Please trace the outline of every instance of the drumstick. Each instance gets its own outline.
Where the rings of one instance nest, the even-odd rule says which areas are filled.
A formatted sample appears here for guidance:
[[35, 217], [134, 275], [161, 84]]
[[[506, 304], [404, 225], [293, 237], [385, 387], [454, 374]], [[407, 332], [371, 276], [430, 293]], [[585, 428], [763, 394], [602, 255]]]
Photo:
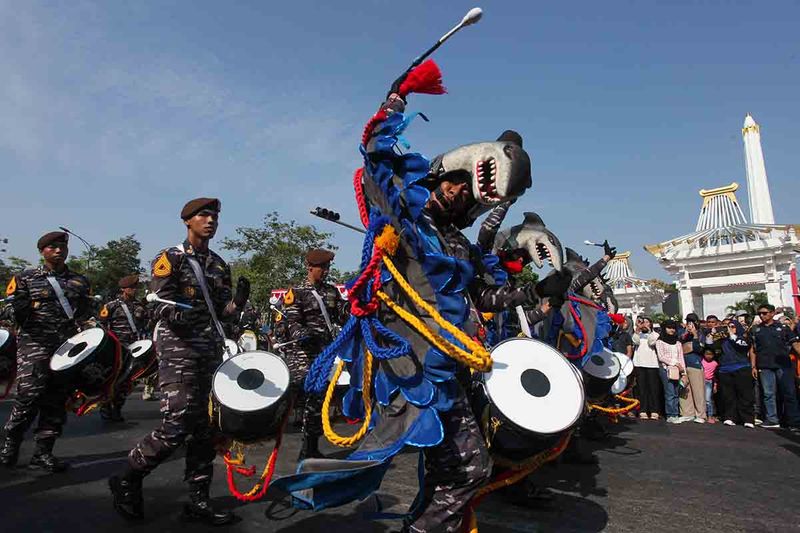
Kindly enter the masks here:
[[181, 308], [186, 309], [192, 309], [191, 305], [186, 304], [170, 300], [160, 298], [154, 293], [148, 293], [146, 297], [146, 302], [156, 302]]
[[307, 337], [303, 337], [303, 338], [276, 344], [272, 347], [275, 348], [275, 349], [290, 345], [306, 340]]

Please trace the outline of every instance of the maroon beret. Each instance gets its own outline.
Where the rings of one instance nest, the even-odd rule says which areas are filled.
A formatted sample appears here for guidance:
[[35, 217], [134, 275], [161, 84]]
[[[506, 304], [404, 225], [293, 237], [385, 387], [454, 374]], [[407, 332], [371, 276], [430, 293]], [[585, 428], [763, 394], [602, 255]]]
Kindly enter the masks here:
[[43, 235], [38, 239], [37, 244], [38, 250], [40, 251], [50, 244], [55, 243], [68, 243], [68, 234], [62, 231], [53, 231], [55, 232], [50, 232]]
[[306, 257], [306, 262], [310, 265], [316, 266], [328, 264], [334, 259], [335, 255], [334, 253], [328, 250], [322, 249], [312, 249], [307, 252]]
[[118, 283], [119, 288], [132, 288], [137, 286], [139, 282], [139, 274], [134, 274], [132, 275], [126, 276], [120, 279]]
[[221, 203], [219, 199], [213, 198], [198, 198], [188, 201], [181, 211], [180, 215], [182, 220], [187, 220], [195, 215], [204, 209], [208, 209], [217, 212], [217, 213], [221, 211]]

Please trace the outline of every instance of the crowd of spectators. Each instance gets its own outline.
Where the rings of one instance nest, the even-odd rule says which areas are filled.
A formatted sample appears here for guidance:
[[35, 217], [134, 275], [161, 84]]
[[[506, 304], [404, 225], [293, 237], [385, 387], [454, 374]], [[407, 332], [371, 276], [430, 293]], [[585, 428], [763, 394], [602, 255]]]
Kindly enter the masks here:
[[660, 420], [663, 415], [668, 423], [679, 424], [684, 422], [715, 423], [719, 421], [728, 426], [742, 425], [748, 428], [789, 429], [800, 432], [800, 407], [798, 403], [798, 379], [800, 375], [800, 323], [788, 309], [777, 313], [774, 305], [766, 304], [758, 307], [756, 316], [751, 317], [746, 311], [740, 311], [723, 318], [710, 315], [703, 320], [692, 312], [681, 322], [666, 320], [656, 326], [648, 316], [638, 316], [634, 325], [629, 321], [612, 336], [612, 349], [632, 357], [634, 365], [634, 395], [640, 401], [639, 412], [628, 415], [643, 420]]

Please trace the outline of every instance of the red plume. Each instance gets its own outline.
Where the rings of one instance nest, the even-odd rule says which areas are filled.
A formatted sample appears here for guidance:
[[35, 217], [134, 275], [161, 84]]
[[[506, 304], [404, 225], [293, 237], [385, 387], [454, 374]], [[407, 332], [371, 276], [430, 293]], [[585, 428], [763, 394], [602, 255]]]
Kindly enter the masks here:
[[617, 325], [621, 326], [625, 323], [625, 319], [624, 315], [620, 314], [615, 314], [609, 313], [608, 315], [612, 322], [613, 322]]
[[442, 83], [442, 74], [437, 64], [432, 60], [427, 60], [408, 73], [407, 77], [400, 86], [399, 91], [399, 95], [404, 98], [410, 93], [433, 94], [444, 94], [446, 90]]

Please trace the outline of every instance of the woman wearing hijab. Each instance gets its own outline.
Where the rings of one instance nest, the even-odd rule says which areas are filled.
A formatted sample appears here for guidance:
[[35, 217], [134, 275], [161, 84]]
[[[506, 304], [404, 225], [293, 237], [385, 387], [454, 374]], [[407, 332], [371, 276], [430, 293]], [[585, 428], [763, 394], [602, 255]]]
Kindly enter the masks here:
[[662, 330], [655, 345], [657, 355], [659, 362], [659, 372], [664, 389], [665, 409], [668, 423], [678, 424], [684, 421], [680, 416], [679, 407], [679, 396], [682, 380], [686, 380], [686, 367], [683, 352], [683, 348], [677, 335], [678, 325], [674, 320], [666, 320], [661, 324]]

